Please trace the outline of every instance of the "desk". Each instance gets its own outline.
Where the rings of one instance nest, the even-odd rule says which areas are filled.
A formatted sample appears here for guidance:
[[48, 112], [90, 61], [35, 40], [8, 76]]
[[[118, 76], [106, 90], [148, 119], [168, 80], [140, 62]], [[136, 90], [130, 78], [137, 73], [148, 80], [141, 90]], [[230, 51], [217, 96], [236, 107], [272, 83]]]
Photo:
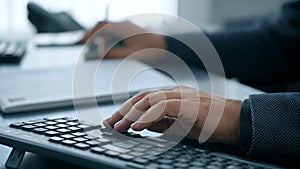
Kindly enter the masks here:
[[[20, 66], [0, 66], [0, 69], [30, 69], [51, 68], [59, 66], [73, 65], [75, 64], [75, 60], [80, 53], [82, 48], [81, 46], [69, 47], [41, 48], [36, 48], [31, 46], [25, 58]], [[12, 114], [8, 115], [2, 114], [0, 116], [0, 125], [6, 125], [15, 121], [24, 121], [30, 119], [52, 116], [76, 116], [76, 113], [73, 108], [64, 108], [52, 110], [31, 112], [30, 113]], [[45, 157], [40, 156], [32, 153], [26, 153], [25, 157], [21, 164], [20, 168], [28, 168], [32, 169], [39, 168], [80, 168], [80, 167], [69, 164]], [[227, 80], [227, 93], [229, 98], [238, 99], [243, 99], [247, 98], [249, 94], [262, 93], [261, 91], [252, 88], [239, 83], [233, 80]], [[197, 79], [199, 83], [200, 89], [206, 91], [210, 86], [209, 80], [205, 74], [199, 70], [195, 70], [197, 73], [196, 79]], [[10, 152], [11, 148], [1, 145], [0, 146], [0, 169], [5, 168], [5, 162]], [[115, 106], [108, 103], [106, 104], [100, 105], [100, 110], [104, 117], [107, 117], [116, 110]], [[183, 74], [181, 79], [176, 79], [183, 84], [187, 84], [192, 83], [190, 79], [186, 78]], [[175, 71], [180, 75], [181, 71], [179, 70], [171, 64], [167, 65], [168, 66]], [[169, 63], [167, 62], [160, 61], [160, 64]], [[87, 111], [90, 107], [86, 107]]]

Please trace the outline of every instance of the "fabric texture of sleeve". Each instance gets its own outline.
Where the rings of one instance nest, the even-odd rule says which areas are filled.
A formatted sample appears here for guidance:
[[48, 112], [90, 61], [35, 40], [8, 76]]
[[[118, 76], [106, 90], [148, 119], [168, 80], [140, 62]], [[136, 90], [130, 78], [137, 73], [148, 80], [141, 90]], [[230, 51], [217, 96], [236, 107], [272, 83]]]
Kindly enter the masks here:
[[264, 158], [271, 158], [300, 159], [300, 93], [273, 93], [275, 94], [270, 94], [250, 95], [249, 100], [250, 107], [252, 120], [252, 141], [251, 146], [248, 152], [249, 156]]

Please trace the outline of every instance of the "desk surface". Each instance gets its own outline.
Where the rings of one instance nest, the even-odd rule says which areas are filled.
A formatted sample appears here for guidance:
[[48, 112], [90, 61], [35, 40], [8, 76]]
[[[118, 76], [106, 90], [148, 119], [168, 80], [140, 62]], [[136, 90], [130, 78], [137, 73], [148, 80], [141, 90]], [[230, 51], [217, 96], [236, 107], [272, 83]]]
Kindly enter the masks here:
[[[25, 58], [19, 66], [0, 66], [0, 70], [7, 69], [36, 69], [53, 68], [59, 66], [73, 65], [78, 62], [77, 57], [82, 51], [82, 46], [63, 47], [37, 48], [30, 46]], [[6, 125], [15, 121], [21, 121], [49, 116], [77, 116], [77, 115], [73, 108], [64, 108], [52, 110], [44, 111], [39, 111], [27, 113], [5, 115], [0, 113], [0, 125]], [[26, 153], [25, 157], [21, 164], [20, 168], [28, 168], [32, 169], [37, 168], [80, 168], [80, 167], [69, 164], [45, 157], [40, 156], [32, 153]], [[249, 94], [262, 93], [261, 91], [252, 88], [239, 83], [233, 80], [227, 80], [226, 91], [227, 97], [235, 99], [243, 99], [247, 98]], [[210, 86], [209, 80], [205, 74], [199, 70], [195, 70], [196, 74], [197, 74], [196, 78], [200, 89], [205, 91], [209, 90]], [[10, 152], [11, 148], [6, 146], [0, 145], [0, 169], [5, 168], [5, 162]], [[116, 105], [108, 104], [100, 105], [100, 110], [104, 117], [107, 117], [116, 110]], [[176, 71], [181, 78], [177, 79], [179, 83], [188, 85], [194, 83], [188, 78], [184, 75], [180, 75], [181, 71], [173, 65], [169, 64], [168, 67], [173, 70]], [[160, 60], [159, 64], [170, 63], [168, 62], [164, 62]], [[80, 59], [79, 62], [83, 62]], [[90, 109], [88, 106], [86, 109]]]

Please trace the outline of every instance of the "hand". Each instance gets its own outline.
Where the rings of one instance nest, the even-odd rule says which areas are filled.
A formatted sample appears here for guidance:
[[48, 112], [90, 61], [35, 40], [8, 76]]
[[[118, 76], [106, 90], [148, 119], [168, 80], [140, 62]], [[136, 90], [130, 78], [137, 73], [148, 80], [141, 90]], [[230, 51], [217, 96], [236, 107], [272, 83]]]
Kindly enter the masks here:
[[[161, 36], [151, 33], [131, 23], [131, 22], [126, 21], [118, 23], [108, 22], [100, 22], [92, 29], [86, 33], [82, 40], [83, 43], [87, 42], [90, 37], [95, 36], [101, 36], [105, 38], [103, 39], [108, 39], [112, 37], [115, 37], [122, 40], [122, 46], [113, 48], [106, 53], [105, 57], [116, 58], [124, 58], [137, 51], [144, 49], [152, 48], [163, 49], [167, 49], [165, 39]], [[155, 57], [152, 52], [151, 57]], [[131, 36], [133, 34], [136, 36]], [[141, 57], [137, 59], [142, 59]], [[102, 30], [98, 32], [98, 30]]]
[[[236, 144], [239, 136], [239, 117], [241, 105], [241, 101], [226, 99], [221, 97], [213, 96], [207, 93], [185, 86], [180, 86], [175, 88], [142, 92], [127, 100], [121, 108], [109, 118], [104, 121], [104, 125], [109, 125], [119, 132], [126, 132], [130, 127], [134, 130], [139, 131], [144, 129], [148, 129], [153, 131], [162, 132], [166, 131], [170, 127], [178, 120], [180, 125], [177, 131], [186, 129], [185, 125], [191, 124], [191, 127], [189, 131], [184, 131], [187, 133], [187, 137], [198, 140], [201, 131], [209, 114], [210, 106], [213, 104], [217, 109], [226, 106], [219, 111], [224, 111], [216, 128], [209, 139], [211, 141], [217, 141], [230, 144]], [[214, 114], [212, 117], [217, 119]], [[221, 112], [217, 112], [218, 115]]]

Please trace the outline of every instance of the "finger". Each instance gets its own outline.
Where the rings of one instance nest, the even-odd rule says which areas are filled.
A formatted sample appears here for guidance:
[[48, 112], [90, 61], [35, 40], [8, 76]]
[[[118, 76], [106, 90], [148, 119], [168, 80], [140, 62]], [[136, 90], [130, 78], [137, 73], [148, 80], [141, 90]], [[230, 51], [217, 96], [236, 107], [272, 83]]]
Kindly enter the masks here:
[[[149, 91], [143, 91], [137, 94], [123, 104], [116, 113], [113, 114], [111, 118], [106, 119], [106, 122], [111, 126], [112, 126], [117, 122], [122, 119], [125, 115], [129, 113], [131, 109], [132, 109], [134, 105], [135, 107], [132, 111], [132, 113], [139, 113], [138, 111], [144, 111], [148, 109], [150, 106], [152, 102], [152, 106], [153, 105], [159, 102], [159, 101], [174, 98], [178, 98], [181, 96], [171, 91], [174, 89], [170, 88], [172, 89], [155, 90]], [[134, 121], [135, 118], [127, 117], [129, 119], [133, 119], [130, 121]], [[132, 117], [138, 117], [134, 114], [133, 114]], [[149, 97], [151, 101], [149, 103]]]
[[[130, 127], [135, 130], [142, 130], [151, 126], [153, 122], [157, 122], [165, 118], [165, 116], [172, 117], [177, 117], [178, 114], [180, 110], [181, 104], [181, 100], [179, 99], [172, 99], [170, 100], [165, 100], [161, 101], [150, 108]], [[125, 124], [121, 127], [127, 127]]]
[[100, 29], [104, 26], [110, 22], [103, 21], [102, 22], [98, 22], [91, 30], [87, 31], [81, 41], [82, 43], [86, 43], [90, 37], [91, 37]]
[[182, 120], [190, 125], [194, 123], [196, 121], [199, 109], [199, 102], [195, 101], [187, 100], [174, 99], [170, 99], [170, 100], [160, 102], [152, 107], [143, 114], [131, 127], [136, 130], [142, 130], [149, 127], [153, 122], [157, 122], [161, 120], [166, 116], [176, 118]]
[[[177, 92], [174, 92], [168, 89], [164, 90], [160, 90], [152, 93], [153, 92], [151, 92], [145, 96], [133, 105], [129, 111], [123, 118], [121, 122], [114, 126], [115, 129], [121, 132], [125, 132], [124, 131], [129, 129], [131, 124], [139, 119], [144, 113], [147, 110], [152, 106], [162, 101], [168, 100], [171, 99], [179, 99], [181, 98], [181, 94]], [[127, 107], [127, 109], [126, 112], [128, 109]]]
[[153, 122], [149, 127], [147, 127], [148, 130], [156, 132], [162, 132], [166, 131], [169, 127], [173, 125], [173, 124], [176, 120], [175, 118], [171, 118], [167, 117], [157, 122]]
[[[124, 114], [124, 123], [129, 124], [132, 122], [133, 122], [140, 118], [144, 113], [146, 111], [152, 106], [162, 101], [172, 99], [179, 99], [181, 98], [181, 94], [176, 92], [174, 92], [168, 89], [164, 90], [149, 91], [151, 92], [147, 94], [144, 93], [142, 98], [134, 104], [130, 105], [126, 108], [127, 109], [122, 111], [126, 111]], [[130, 107], [131, 106], [132, 106], [128, 113], [127, 112]]]
[[116, 47], [111, 49], [105, 54], [105, 56], [103, 57], [108, 58], [124, 58], [128, 57], [128, 56], [136, 51], [134, 48], [128, 47]]
[[141, 92], [137, 94], [130, 99], [125, 102], [119, 109], [118, 111], [114, 113], [111, 117], [105, 120], [105, 122], [111, 126], [114, 126], [116, 122], [120, 121], [125, 115], [129, 112], [133, 105], [146, 95], [151, 91], [147, 91], [145, 92]]
[[109, 125], [114, 127], [117, 131], [124, 132], [129, 129], [131, 124], [137, 120], [150, 106], [156, 104], [161, 101], [164, 100], [173, 99], [177, 99], [181, 98], [181, 93], [175, 92], [173, 91], [176, 91], [177, 87], [172, 88], [160, 90], [154, 90], [150, 91], [142, 92], [136, 95], [131, 99], [125, 102], [123, 106], [110, 118], [105, 121], [109, 124]]
[[130, 117], [131, 113], [134, 117], [135, 111], [145, 111], [151, 107], [152, 106], [160, 102], [160, 101], [172, 99], [179, 99], [181, 98], [181, 94], [176, 92], [171, 91], [167, 89], [166, 90], [162, 89], [164, 90], [151, 91], [137, 102], [133, 106], [128, 114], [127, 114], [129, 119]]

